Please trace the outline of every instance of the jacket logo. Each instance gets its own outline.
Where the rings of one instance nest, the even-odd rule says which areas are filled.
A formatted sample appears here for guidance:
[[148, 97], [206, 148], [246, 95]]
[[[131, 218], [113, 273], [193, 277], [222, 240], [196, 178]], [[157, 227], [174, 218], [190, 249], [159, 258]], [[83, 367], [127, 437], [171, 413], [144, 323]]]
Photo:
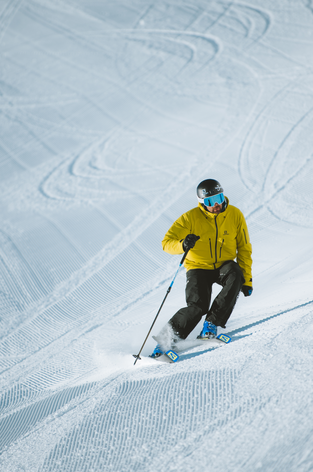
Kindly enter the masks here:
[[229, 234], [226, 229], [223, 234], [225, 235], [229, 235]]

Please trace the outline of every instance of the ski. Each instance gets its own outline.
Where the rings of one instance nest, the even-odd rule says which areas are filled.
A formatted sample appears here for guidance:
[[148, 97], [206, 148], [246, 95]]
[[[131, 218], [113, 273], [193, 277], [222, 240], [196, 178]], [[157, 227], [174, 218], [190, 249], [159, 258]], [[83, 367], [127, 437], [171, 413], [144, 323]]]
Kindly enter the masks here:
[[203, 346], [207, 346], [208, 350], [217, 348], [222, 344], [229, 344], [231, 341], [231, 337], [225, 334], [219, 334], [216, 338], [204, 339], [199, 340], [199, 339], [187, 341], [181, 341], [177, 346], [177, 352], [173, 350], [172, 349], [167, 351], [163, 354], [161, 356], [152, 358], [153, 359], [160, 362], [170, 363], [174, 363], [178, 362], [181, 356], [177, 353], [184, 353], [187, 351], [196, 347]]
[[161, 362], [170, 363], [174, 363], [178, 361], [179, 360], [179, 356], [176, 352], [172, 350], [169, 350], [165, 352], [165, 353], [158, 357], [152, 358], [154, 359]]
[[231, 337], [225, 334], [222, 334], [218, 335], [216, 339], [218, 339], [227, 344], [231, 342]]

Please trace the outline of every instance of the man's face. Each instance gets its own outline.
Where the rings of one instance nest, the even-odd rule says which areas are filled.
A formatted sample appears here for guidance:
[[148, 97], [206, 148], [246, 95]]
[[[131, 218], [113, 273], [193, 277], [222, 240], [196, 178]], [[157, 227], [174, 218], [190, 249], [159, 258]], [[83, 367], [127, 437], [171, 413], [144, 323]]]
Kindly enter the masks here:
[[222, 206], [224, 205], [216, 203], [215, 202], [214, 206], [208, 207], [210, 206], [206, 206], [206, 209], [210, 212], [215, 214], [219, 214], [222, 210]]

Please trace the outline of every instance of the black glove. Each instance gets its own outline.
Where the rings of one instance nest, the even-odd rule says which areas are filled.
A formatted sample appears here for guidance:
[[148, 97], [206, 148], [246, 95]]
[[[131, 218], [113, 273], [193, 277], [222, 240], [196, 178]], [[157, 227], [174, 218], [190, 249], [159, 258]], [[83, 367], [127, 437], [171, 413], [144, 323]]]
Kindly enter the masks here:
[[188, 234], [184, 240], [183, 243], [183, 249], [185, 253], [188, 250], [193, 248], [198, 239], [200, 239], [200, 236], [197, 236], [193, 234]]
[[245, 297], [250, 296], [252, 294], [253, 290], [253, 288], [249, 286], [245, 285], [243, 285], [241, 289], [241, 290]]

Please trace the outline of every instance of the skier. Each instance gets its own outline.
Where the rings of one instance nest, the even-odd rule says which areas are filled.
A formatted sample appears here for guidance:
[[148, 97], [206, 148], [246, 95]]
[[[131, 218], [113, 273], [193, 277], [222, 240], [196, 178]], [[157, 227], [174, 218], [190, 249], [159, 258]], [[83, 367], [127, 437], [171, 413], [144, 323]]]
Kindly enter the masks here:
[[[155, 338], [158, 343], [151, 356], [155, 358], [160, 356], [169, 349], [173, 349], [177, 341], [185, 339], [205, 315], [205, 320], [199, 338], [204, 340], [217, 337], [217, 326], [225, 328], [241, 290], [245, 296], [250, 296], [252, 292], [252, 248], [245, 219], [241, 211], [237, 208], [229, 204], [228, 198], [224, 196], [223, 189], [218, 181], [212, 179], [208, 179], [201, 182], [197, 188], [198, 206], [185, 213], [176, 220], [166, 234], [162, 242], [163, 250], [171, 254], [179, 254], [188, 251], [184, 264], [187, 271], [186, 278], [186, 299], [187, 307], [180, 309], [169, 321]], [[210, 307], [212, 288], [215, 282], [223, 287]]]

